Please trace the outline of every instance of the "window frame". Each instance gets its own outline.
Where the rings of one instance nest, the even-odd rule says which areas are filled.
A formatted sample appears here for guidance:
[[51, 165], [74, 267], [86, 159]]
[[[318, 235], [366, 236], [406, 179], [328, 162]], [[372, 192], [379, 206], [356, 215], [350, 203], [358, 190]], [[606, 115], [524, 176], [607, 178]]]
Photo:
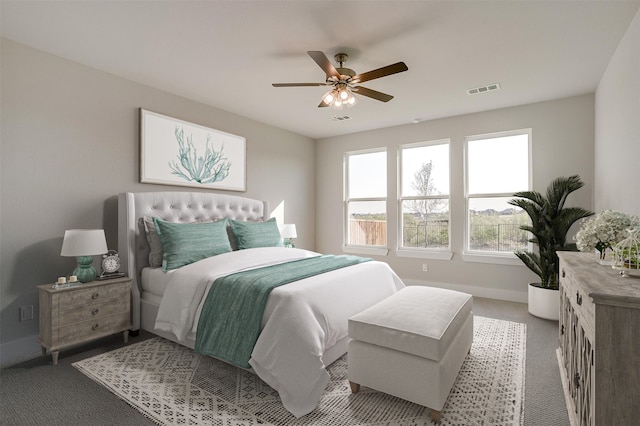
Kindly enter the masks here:
[[[389, 228], [388, 205], [388, 147], [375, 148], [345, 152], [343, 156], [343, 248], [343, 252], [355, 254], [374, 255], [386, 256], [388, 253], [388, 246], [389, 242], [388, 233]], [[350, 244], [349, 237], [349, 202], [369, 202], [371, 201], [376, 202], [383, 202], [385, 206], [385, 218], [387, 233], [385, 245], [364, 245]], [[350, 175], [349, 162], [350, 157], [356, 155], [372, 154], [373, 153], [385, 153], [385, 164], [387, 167], [385, 170], [387, 185], [384, 197], [350, 197], [349, 190]]]
[[[519, 129], [466, 136], [464, 143], [464, 203], [465, 207], [464, 218], [464, 239], [462, 257], [465, 261], [485, 263], [492, 263], [522, 266], [522, 262], [517, 258], [513, 252], [493, 252], [478, 250], [470, 250], [470, 243], [471, 233], [470, 212], [469, 207], [471, 199], [482, 198], [513, 198], [513, 192], [505, 193], [495, 193], [469, 194], [469, 152], [468, 145], [470, 141], [500, 138], [521, 135], [527, 135], [527, 162], [528, 166], [527, 177], [527, 188], [522, 190], [531, 190], [533, 178], [533, 157], [532, 128]], [[528, 242], [528, 250], [532, 250], [532, 244]]]
[[[452, 216], [451, 213], [451, 172], [452, 168], [451, 141], [450, 137], [441, 139], [417, 142], [399, 145], [397, 151], [397, 216], [397, 240], [396, 255], [400, 257], [423, 258], [429, 259], [450, 260], [453, 256], [452, 250], [451, 225]], [[446, 144], [448, 152], [448, 191], [447, 195], [403, 196], [403, 154], [405, 149], [433, 146]], [[446, 248], [412, 247], [404, 247], [404, 221], [403, 202], [414, 200], [428, 200], [431, 199], [446, 199], [448, 203], [448, 243]]]

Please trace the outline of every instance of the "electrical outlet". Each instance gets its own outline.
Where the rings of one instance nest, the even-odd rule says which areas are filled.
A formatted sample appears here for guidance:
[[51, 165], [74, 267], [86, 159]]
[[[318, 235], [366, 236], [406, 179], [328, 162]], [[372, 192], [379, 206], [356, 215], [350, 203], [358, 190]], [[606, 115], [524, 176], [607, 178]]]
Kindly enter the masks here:
[[30, 305], [26, 306], [21, 306], [19, 311], [20, 313], [20, 321], [24, 321], [33, 320], [34, 318], [34, 307], [33, 305]]
[[422, 271], [424, 272], [428, 272], [428, 264], [424, 263], [422, 265]]

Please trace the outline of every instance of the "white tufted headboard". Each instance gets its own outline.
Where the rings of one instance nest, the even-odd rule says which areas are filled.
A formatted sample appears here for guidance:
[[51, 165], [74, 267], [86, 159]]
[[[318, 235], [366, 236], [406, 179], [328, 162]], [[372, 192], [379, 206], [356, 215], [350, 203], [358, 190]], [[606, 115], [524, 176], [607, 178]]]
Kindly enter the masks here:
[[119, 194], [118, 205], [118, 251], [124, 271], [133, 279], [132, 286], [132, 330], [138, 330], [140, 326], [140, 277], [142, 269], [149, 265], [149, 246], [147, 242], [143, 220], [144, 216], [157, 217], [167, 221], [185, 223], [206, 219], [218, 220], [225, 218], [248, 221], [260, 221], [269, 219], [269, 213], [266, 201], [222, 194], [197, 192], [147, 192], [135, 193], [127, 192]]

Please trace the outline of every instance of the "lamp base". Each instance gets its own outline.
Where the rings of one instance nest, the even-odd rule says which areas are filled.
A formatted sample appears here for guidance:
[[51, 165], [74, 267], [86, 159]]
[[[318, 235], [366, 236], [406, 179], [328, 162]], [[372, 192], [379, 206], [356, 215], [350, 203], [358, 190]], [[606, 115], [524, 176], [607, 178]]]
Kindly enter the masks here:
[[77, 259], [78, 266], [74, 270], [72, 274], [77, 276], [78, 280], [83, 283], [87, 283], [92, 281], [96, 279], [97, 275], [97, 270], [92, 265], [94, 259], [90, 256], [78, 256]]

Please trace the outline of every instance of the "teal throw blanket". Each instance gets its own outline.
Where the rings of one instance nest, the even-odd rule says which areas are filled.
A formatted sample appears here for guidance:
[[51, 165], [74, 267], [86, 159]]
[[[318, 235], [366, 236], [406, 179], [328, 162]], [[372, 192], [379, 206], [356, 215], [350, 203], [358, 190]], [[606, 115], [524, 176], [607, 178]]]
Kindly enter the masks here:
[[212, 285], [202, 309], [197, 329], [195, 351], [201, 354], [209, 355], [243, 368], [250, 368], [248, 362], [260, 332], [262, 318], [269, 294], [276, 287], [316, 275], [371, 260], [367, 258], [345, 255], [323, 255], [240, 272], [216, 279]]

